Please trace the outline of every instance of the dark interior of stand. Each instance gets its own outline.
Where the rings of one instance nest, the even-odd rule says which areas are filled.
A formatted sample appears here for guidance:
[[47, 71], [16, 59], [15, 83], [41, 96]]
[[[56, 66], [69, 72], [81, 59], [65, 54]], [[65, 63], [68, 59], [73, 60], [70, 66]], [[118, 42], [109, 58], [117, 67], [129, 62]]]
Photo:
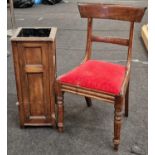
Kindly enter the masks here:
[[18, 36], [16, 37], [49, 37], [50, 31], [52, 29], [48, 28], [23, 28], [20, 32]]

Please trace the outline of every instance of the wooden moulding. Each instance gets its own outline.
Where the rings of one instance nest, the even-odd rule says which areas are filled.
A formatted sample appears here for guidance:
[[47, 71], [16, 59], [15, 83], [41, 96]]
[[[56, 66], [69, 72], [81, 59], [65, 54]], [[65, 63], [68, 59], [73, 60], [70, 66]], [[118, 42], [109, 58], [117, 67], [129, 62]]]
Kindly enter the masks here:
[[43, 66], [41, 65], [26, 65], [25, 68], [25, 72], [30, 73], [36, 73], [43, 72]]
[[61, 86], [61, 90], [64, 91], [70, 92], [75, 94], [79, 94], [80, 95], [89, 97], [94, 98], [101, 100], [108, 101], [106, 102], [114, 103], [115, 97], [114, 95], [108, 94], [98, 91], [96, 91], [88, 89], [88, 90], [84, 88], [73, 87], [65, 84], [64, 86], [63, 83]]

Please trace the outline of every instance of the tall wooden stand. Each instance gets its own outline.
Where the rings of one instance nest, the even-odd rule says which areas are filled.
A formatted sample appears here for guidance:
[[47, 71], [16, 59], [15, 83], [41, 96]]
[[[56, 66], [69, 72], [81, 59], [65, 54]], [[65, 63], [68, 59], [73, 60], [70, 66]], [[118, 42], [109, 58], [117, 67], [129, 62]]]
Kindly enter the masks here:
[[19, 28], [16, 33], [11, 39], [12, 45], [13, 56], [16, 81], [18, 101], [20, 119], [20, 123], [21, 127], [26, 126], [55, 126], [55, 95], [54, 90], [55, 72], [56, 46], [56, 33], [57, 29], [53, 27], [51, 28]]

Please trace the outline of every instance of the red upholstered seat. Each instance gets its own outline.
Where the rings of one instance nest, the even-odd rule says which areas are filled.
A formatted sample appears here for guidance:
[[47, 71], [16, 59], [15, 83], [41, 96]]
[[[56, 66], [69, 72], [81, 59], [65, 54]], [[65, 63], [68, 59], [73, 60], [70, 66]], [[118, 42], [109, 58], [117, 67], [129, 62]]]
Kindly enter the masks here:
[[81, 87], [93, 89], [102, 91], [113, 94], [118, 95], [121, 89], [122, 83], [125, 76], [126, 68], [125, 66], [102, 61], [92, 60], [88, 60], [88, 61], [84, 63], [65, 74], [57, 78], [62, 83], [64, 83], [76, 86], [81, 86]]

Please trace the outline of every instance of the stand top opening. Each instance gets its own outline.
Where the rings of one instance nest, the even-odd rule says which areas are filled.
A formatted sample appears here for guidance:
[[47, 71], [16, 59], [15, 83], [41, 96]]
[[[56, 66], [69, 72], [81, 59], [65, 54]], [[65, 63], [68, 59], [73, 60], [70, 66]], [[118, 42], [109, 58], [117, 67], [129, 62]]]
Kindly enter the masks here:
[[16, 33], [12, 36], [11, 41], [54, 41], [56, 36], [57, 28], [55, 27], [21, 27], [17, 29]]

